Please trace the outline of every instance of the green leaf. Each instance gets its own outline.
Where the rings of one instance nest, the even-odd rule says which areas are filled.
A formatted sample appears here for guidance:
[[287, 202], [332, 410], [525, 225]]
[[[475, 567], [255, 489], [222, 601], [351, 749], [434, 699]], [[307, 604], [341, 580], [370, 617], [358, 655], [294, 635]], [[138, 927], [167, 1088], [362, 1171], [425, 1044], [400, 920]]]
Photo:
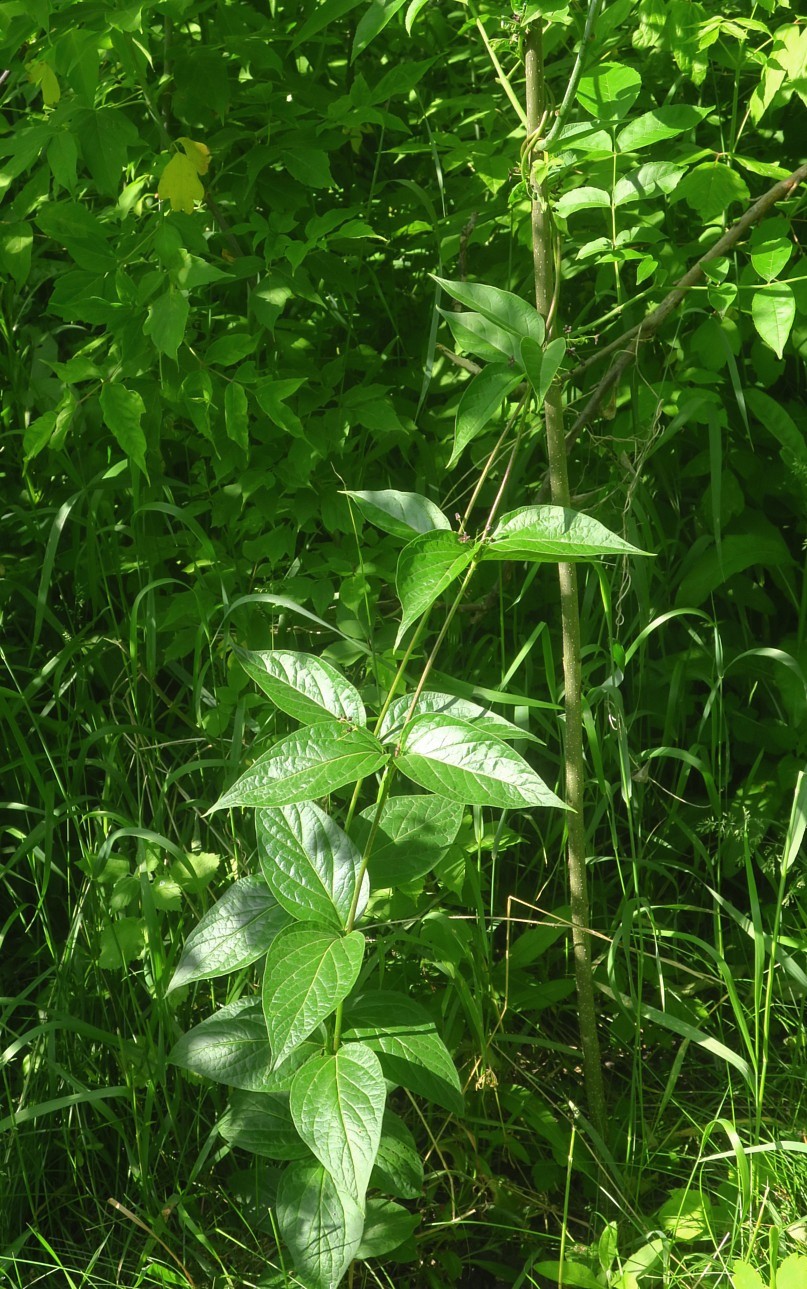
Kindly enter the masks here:
[[109, 107], [80, 110], [73, 119], [81, 153], [100, 193], [110, 196], [116, 196], [122, 188], [129, 149], [138, 143], [138, 132], [126, 115], [118, 109]]
[[576, 511], [554, 506], [531, 506], [510, 512], [502, 517], [482, 550], [482, 560], [520, 560], [540, 562], [551, 562], [585, 560], [612, 555], [640, 555], [644, 553], [619, 537], [592, 518]]
[[731, 1282], [733, 1289], [768, 1289], [758, 1271], [749, 1264], [742, 1261], [734, 1261], [731, 1276]]
[[639, 95], [642, 82], [638, 71], [623, 64], [606, 62], [600, 64], [591, 72], [581, 77], [576, 94], [577, 101], [598, 122], [620, 118], [626, 115]]
[[313, 655], [280, 649], [253, 653], [236, 646], [234, 652], [245, 671], [278, 707], [296, 720], [308, 724], [320, 722], [329, 717], [336, 717], [362, 726], [366, 724], [366, 714], [359, 692], [333, 665]]
[[382, 31], [408, 0], [370, 0], [369, 4], [361, 18], [356, 28], [351, 55], [351, 62], [367, 48], [376, 37]]
[[25, 222], [0, 224], [0, 269], [13, 278], [18, 288], [24, 284], [30, 271], [33, 236], [31, 224]]
[[340, 1193], [347, 1193], [363, 1207], [367, 1188], [378, 1150], [386, 1097], [386, 1085], [379, 1058], [369, 1047], [359, 1043], [343, 1045], [336, 1053], [313, 1058], [297, 1073], [291, 1087], [290, 1110], [299, 1136], [329, 1173]]
[[234, 442], [246, 453], [249, 449], [248, 410], [248, 397], [246, 391], [242, 385], [235, 381], [231, 381], [226, 385], [224, 397], [225, 429], [228, 437]]
[[521, 341], [521, 354], [525, 370], [536, 395], [538, 408], [542, 407], [548, 392], [566, 353], [566, 341], [562, 337], [551, 341], [544, 350], [528, 339]]
[[292, 50], [305, 41], [316, 35], [326, 27], [367, 0], [320, 0], [313, 10], [311, 15], [296, 34], [291, 45]]
[[581, 186], [573, 189], [561, 195], [556, 204], [556, 211], [559, 216], [564, 219], [577, 211], [597, 208], [602, 209], [610, 209], [611, 203], [611, 197], [607, 191], [592, 186]]
[[391, 535], [409, 541], [413, 535], [451, 528], [450, 521], [434, 503], [419, 494], [392, 490], [370, 491], [346, 491], [345, 495], [356, 501], [358, 508], [365, 519]]
[[466, 307], [506, 330], [520, 337], [530, 336], [539, 344], [543, 343], [545, 335], [545, 321], [534, 307], [518, 295], [484, 284], [447, 280], [433, 275], [436, 282], [450, 296]]
[[189, 304], [184, 294], [174, 290], [169, 290], [158, 298], [149, 308], [148, 316], [143, 328], [144, 334], [150, 337], [156, 349], [176, 361], [178, 347], [183, 339], [189, 312]]
[[307, 727], [283, 739], [253, 763], [252, 767], [215, 803], [210, 812], [233, 807], [277, 807], [325, 796], [343, 786], [369, 776], [384, 766], [389, 758], [381, 744], [366, 729], [352, 727], [337, 721]]
[[724, 536], [719, 549], [711, 545], [688, 569], [679, 586], [676, 596], [676, 603], [697, 607], [710, 597], [713, 591], [738, 573], [755, 566], [770, 567], [787, 567], [792, 561], [792, 556], [780, 532], [765, 521], [756, 525], [756, 531]]
[[157, 195], [160, 200], [169, 200], [173, 211], [178, 211], [189, 215], [193, 214], [195, 203], [203, 201], [205, 193], [197, 168], [192, 160], [183, 153], [175, 152], [163, 170], [158, 184]]
[[361, 967], [365, 943], [363, 934], [355, 931], [344, 937], [333, 931], [308, 923], [301, 923], [287, 929], [277, 937], [267, 956], [263, 981], [263, 1006], [275, 1068], [332, 1013], [353, 987]]
[[344, 1042], [360, 1041], [378, 1053], [385, 1078], [457, 1114], [463, 1113], [463, 1100], [458, 1074], [449, 1053], [428, 1013], [407, 995], [383, 991], [377, 991], [351, 1001], [346, 1008]]
[[803, 433], [789, 414], [775, 399], [760, 389], [750, 388], [744, 391], [746, 403], [756, 419], [803, 468], [807, 468], [807, 442]]
[[807, 1256], [797, 1253], [790, 1253], [778, 1267], [776, 1271], [776, 1289], [803, 1289], [807, 1282]]
[[520, 340], [518, 335], [501, 327], [480, 313], [439, 309], [439, 312], [448, 324], [456, 345], [462, 350], [475, 354], [487, 362], [496, 363], [505, 359], [509, 363], [518, 361]]
[[691, 169], [678, 184], [671, 196], [673, 202], [683, 200], [707, 222], [722, 214], [734, 202], [748, 202], [750, 194], [747, 184], [737, 172], [724, 163], [706, 162]]
[[[462, 821], [463, 809], [461, 804], [433, 795], [405, 795], [391, 798], [383, 806], [378, 829], [369, 862], [369, 874], [374, 888], [396, 888], [423, 875], [436, 867], [446, 850], [455, 840]], [[361, 812], [354, 822], [355, 835], [362, 847], [366, 846], [376, 813], [376, 806], [371, 806]]]
[[438, 598], [466, 569], [473, 558], [477, 548], [475, 542], [463, 542], [456, 533], [439, 531], [424, 534], [412, 540], [399, 555], [396, 573], [396, 589], [402, 608], [402, 619], [396, 640], [396, 648], [407, 631], [431, 606]]
[[628, 123], [617, 136], [617, 146], [619, 151], [626, 152], [638, 150], [677, 136], [696, 127], [711, 109], [684, 104], [657, 107]]
[[226, 1006], [181, 1037], [167, 1057], [170, 1063], [223, 1084], [249, 1091], [262, 1091], [271, 1075], [272, 1058], [262, 1006], [258, 1000], [246, 997]]
[[307, 1289], [336, 1289], [358, 1251], [364, 1225], [364, 1213], [356, 1201], [339, 1189], [322, 1166], [314, 1163], [293, 1163], [284, 1172], [279, 1186], [275, 1211], [281, 1235], [291, 1254], [296, 1268], [304, 1279]]
[[254, 351], [258, 342], [258, 335], [245, 332], [231, 332], [217, 338], [209, 344], [204, 352], [206, 365], [230, 366], [242, 361]]
[[650, 162], [643, 165], [631, 173], [620, 178], [614, 187], [613, 196], [614, 205], [619, 206], [631, 201], [648, 199], [660, 195], [667, 195], [674, 191], [686, 171], [684, 167], [670, 162]]
[[562, 1262], [554, 1261], [542, 1261], [533, 1263], [531, 1267], [532, 1271], [551, 1280], [554, 1284], [572, 1289], [601, 1289], [602, 1281], [584, 1264], [572, 1261], [567, 1259]]
[[449, 470], [455, 465], [465, 448], [489, 423], [496, 414], [504, 401], [522, 381], [522, 374], [505, 365], [490, 364], [472, 378], [463, 390], [456, 413], [454, 445], [448, 465]]
[[360, 1246], [355, 1256], [358, 1261], [385, 1256], [395, 1250], [410, 1237], [420, 1222], [420, 1215], [411, 1213], [402, 1206], [393, 1201], [374, 1196], [367, 1203], [365, 1223]]
[[296, 1130], [289, 1107], [289, 1093], [242, 1092], [233, 1093], [228, 1109], [216, 1125], [220, 1135], [233, 1147], [240, 1148], [253, 1154], [277, 1160], [294, 1160], [308, 1157], [309, 1151]]
[[522, 756], [500, 738], [469, 723], [442, 714], [426, 714], [415, 718], [405, 730], [396, 763], [401, 772], [426, 789], [464, 804], [506, 809], [539, 806], [555, 806], [563, 808], [563, 804], [531, 768]]
[[34, 458], [51, 442], [57, 419], [57, 414], [54, 410], [45, 413], [28, 424], [23, 433], [23, 449], [26, 462]]
[[[312, 802], [307, 802], [274, 810], [258, 810], [256, 817], [258, 854], [265, 879], [280, 904], [297, 920], [313, 919], [340, 929], [345, 926], [352, 905], [361, 864], [361, 856], [355, 845], [330, 817]], [[369, 881], [365, 876], [355, 914], [358, 918], [366, 907], [369, 891]]]
[[749, 245], [752, 264], [757, 273], [767, 281], [777, 278], [789, 262], [793, 249], [790, 224], [784, 216], [765, 220], [754, 228], [751, 234]]
[[794, 295], [791, 286], [784, 282], [772, 282], [755, 290], [752, 300], [752, 316], [755, 327], [762, 340], [781, 358], [795, 319], [796, 308]]
[[100, 395], [100, 403], [104, 422], [130, 460], [148, 477], [145, 460], [146, 440], [140, 424], [141, 419], [145, 411], [145, 405], [139, 393], [130, 390], [120, 383], [104, 382]]
[[421, 1199], [423, 1185], [423, 1163], [415, 1141], [405, 1122], [391, 1110], [387, 1109], [384, 1114], [380, 1142], [371, 1180], [372, 1186], [398, 1198], [411, 1199]]
[[142, 954], [146, 943], [146, 930], [143, 918], [129, 916], [116, 919], [103, 928], [98, 939], [98, 953], [97, 960], [99, 967], [106, 969], [122, 969]]
[[236, 881], [202, 918], [186, 940], [179, 963], [168, 987], [168, 992], [198, 980], [211, 978], [244, 968], [259, 958], [267, 951], [278, 932], [289, 922], [288, 914], [280, 905], [261, 877], [249, 877]]
[[[419, 696], [412, 715], [439, 712], [473, 724], [478, 729], [487, 730], [505, 740], [530, 739], [534, 736], [496, 713], [470, 700], [453, 695], [426, 690]], [[404, 695], [390, 704], [377, 736], [384, 742], [390, 742], [400, 736], [412, 705], [411, 696]]]
[[659, 1226], [674, 1239], [689, 1242], [699, 1240], [710, 1233], [712, 1206], [711, 1199], [696, 1189], [675, 1188], [658, 1211]]

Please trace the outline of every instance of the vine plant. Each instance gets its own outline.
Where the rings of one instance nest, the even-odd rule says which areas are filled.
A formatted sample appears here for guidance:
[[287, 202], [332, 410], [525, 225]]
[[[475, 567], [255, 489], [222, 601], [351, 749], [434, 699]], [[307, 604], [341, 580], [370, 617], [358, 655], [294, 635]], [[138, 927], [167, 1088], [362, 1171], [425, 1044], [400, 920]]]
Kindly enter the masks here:
[[[232, 1003], [185, 1035], [171, 1053], [173, 1062], [236, 1088], [220, 1129], [227, 1141], [286, 1164], [275, 1198], [276, 1223], [300, 1280], [313, 1289], [333, 1289], [355, 1259], [383, 1256], [408, 1241], [418, 1219], [396, 1201], [418, 1197], [423, 1170], [407, 1126], [387, 1104], [389, 1090], [398, 1087], [458, 1114], [464, 1105], [458, 1072], [429, 1012], [408, 995], [378, 987], [367, 946], [383, 939], [384, 926], [361, 930], [372, 887], [394, 884], [399, 863], [411, 878], [434, 869], [455, 841], [466, 807], [495, 810], [565, 807], [511, 742], [524, 734], [516, 725], [474, 703], [425, 688], [436, 652], [477, 566], [486, 561], [570, 562], [639, 552], [595, 520], [563, 506], [526, 506], [496, 518], [497, 501], [480, 536], [452, 531], [450, 521], [429, 499], [418, 494], [386, 491], [350, 493], [365, 518], [405, 542], [397, 564], [396, 589], [402, 610], [399, 643], [413, 631], [398, 674], [370, 729], [363, 695], [339, 669], [321, 657], [288, 650], [236, 651], [242, 666], [273, 703], [301, 726], [261, 755], [213, 807], [255, 809], [261, 874], [237, 881], [205, 916], [188, 939], [171, 988], [242, 968], [264, 957], [262, 994]], [[464, 308], [461, 326], [484, 333], [514, 359], [507, 379], [529, 382], [533, 403], [543, 403], [562, 355], [557, 341], [545, 346], [545, 320], [530, 303], [488, 285], [443, 281], [442, 288]], [[433, 604], [456, 582], [456, 594], [414, 690], [398, 695], [398, 685]], [[377, 781], [375, 804], [358, 811], [363, 783]], [[342, 823], [337, 822], [339, 791], [356, 784]]]

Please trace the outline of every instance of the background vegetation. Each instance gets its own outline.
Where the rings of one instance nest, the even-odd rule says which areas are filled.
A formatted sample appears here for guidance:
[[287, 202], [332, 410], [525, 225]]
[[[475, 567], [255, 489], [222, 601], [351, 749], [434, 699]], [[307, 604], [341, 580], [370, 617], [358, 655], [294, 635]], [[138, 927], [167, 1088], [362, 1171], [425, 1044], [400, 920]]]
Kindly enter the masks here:
[[[380, 698], [397, 662], [396, 540], [365, 522], [343, 490], [399, 488], [461, 512], [519, 394], [511, 392], [454, 452], [457, 408], [474, 370], [498, 352], [467, 333], [432, 276], [489, 283], [532, 300], [530, 185], [546, 177], [560, 242], [569, 426], [608, 364], [587, 363], [636, 323], [750, 203], [800, 164], [807, 98], [807, 26], [789, 3], [611, 0], [596, 18], [581, 85], [550, 153], [521, 166], [524, 29], [540, 21], [550, 90], [562, 99], [587, 17], [579, 4], [354, 0], [316, 2], [11, 0], [0, 4], [0, 298], [2, 406], [2, 782], [0, 1274], [10, 1285], [253, 1285], [279, 1265], [267, 1162], [233, 1147], [217, 1130], [228, 1094], [167, 1062], [177, 1038], [213, 1008], [253, 991], [252, 970], [166, 995], [187, 934], [232, 880], [257, 871], [251, 816], [204, 813], [254, 756], [289, 728], [250, 684], [231, 647], [302, 649], [327, 658]], [[807, 414], [804, 403], [807, 314], [803, 192], [798, 188], [719, 261], [639, 354], [571, 450], [572, 503], [653, 556], [581, 571], [591, 929], [609, 1108], [607, 1141], [589, 1123], [581, 1086], [561, 814], [468, 811], [452, 852], [435, 871], [372, 893], [377, 956], [391, 978], [429, 1008], [458, 1065], [467, 1100], [464, 1119], [403, 1096], [397, 1104], [427, 1161], [417, 1230], [401, 1256], [357, 1264], [352, 1282], [398, 1286], [711, 1285], [803, 1285], [807, 1232], [804, 825], [807, 722]], [[448, 632], [432, 683], [493, 708], [542, 741], [523, 748], [550, 785], [561, 785], [559, 612], [554, 571], [488, 563]], [[543, 423], [529, 415], [506, 491], [508, 509], [546, 499]], [[480, 514], [502, 483], [503, 457], [482, 487]]]

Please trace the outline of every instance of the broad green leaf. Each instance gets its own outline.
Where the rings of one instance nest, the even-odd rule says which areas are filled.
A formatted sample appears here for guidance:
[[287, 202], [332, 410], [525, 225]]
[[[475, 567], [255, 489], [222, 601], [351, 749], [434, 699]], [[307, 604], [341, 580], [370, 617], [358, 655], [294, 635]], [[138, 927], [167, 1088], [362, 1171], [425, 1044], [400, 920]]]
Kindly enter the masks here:
[[396, 572], [396, 591], [402, 607], [402, 619], [396, 640], [396, 648], [408, 629], [424, 614], [445, 590], [465, 571], [473, 558], [477, 548], [475, 543], [463, 540], [453, 532], [434, 531], [415, 538], [400, 553]]
[[281, 740], [267, 753], [258, 758], [247, 772], [211, 807], [211, 811], [235, 807], [278, 807], [325, 796], [343, 786], [369, 776], [384, 766], [389, 758], [381, 744], [366, 730], [334, 721], [307, 727]]
[[346, 1007], [344, 1042], [360, 1041], [378, 1053], [385, 1078], [457, 1114], [463, 1114], [463, 1100], [459, 1078], [453, 1062], [427, 1011], [406, 995], [378, 990], [353, 1000]]
[[707, 222], [722, 214], [734, 202], [747, 203], [750, 197], [748, 186], [739, 174], [722, 162], [707, 162], [693, 168], [684, 176], [671, 195], [673, 202], [683, 200]]
[[620, 132], [617, 137], [617, 146], [619, 151], [624, 152], [635, 151], [677, 136], [696, 127], [711, 109], [684, 104], [677, 105], [664, 105], [653, 109], [629, 122]]
[[475, 354], [487, 362], [500, 363], [504, 358], [508, 363], [519, 361], [519, 336], [513, 332], [502, 327], [480, 313], [440, 309], [440, 314], [447, 321], [456, 345], [461, 349]]
[[541, 345], [545, 339], [545, 322], [534, 306], [515, 294], [484, 284], [447, 280], [433, 275], [434, 279], [447, 294], [466, 307], [508, 331], [520, 337], [530, 336]]
[[0, 224], [0, 269], [12, 277], [19, 288], [24, 284], [30, 271], [33, 236], [31, 223], [23, 222]]
[[290, 49], [294, 49], [300, 44], [316, 35], [329, 25], [360, 5], [367, 0], [322, 0], [314, 8], [311, 15], [296, 34]]
[[99, 190], [103, 195], [116, 196], [120, 192], [128, 159], [129, 148], [138, 144], [139, 138], [137, 130], [124, 112], [112, 107], [105, 106], [80, 111], [71, 119], [82, 155]]
[[786, 410], [772, 397], [763, 391], [755, 388], [750, 388], [745, 391], [746, 403], [757, 420], [803, 468], [807, 468], [807, 442], [803, 433]]
[[248, 998], [229, 1004], [182, 1036], [167, 1057], [170, 1063], [223, 1084], [249, 1091], [262, 1091], [271, 1074], [272, 1058], [262, 1006], [259, 1000]]
[[248, 397], [246, 391], [242, 385], [235, 381], [231, 381], [226, 385], [224, 399], [225, 427], [228, 438], [235, 442], [246, 453], [249, 449], [248, 410]]
[[489, 423], [496, 414], [504, 401], [522, 381], [522, 373], [506, 365], [490, 364], [471, 379], [464, 389], [457, 408], [453, 449], [447, 468], [451, 469], [457, 462], [465, 448]]
[[776, 1289], [803, 1289], [807, 1283], [807, 1255], [796, 1253], [790, 1253], [776, 1269]]
[[552, 341], [543, 349], [527, 338], [521, 342], [521, 354], [525, 370], [536, 395], [538, 408], [542, 407], [550, 387], [565, 356], [566, 350], [566, 340], [560, 337]]
[[254, 653], [236, 646], [234, 652], [245, 671], [280, 709], [302, 723], [311, 724], [335, 717], [362, 726], [366, 724], [366, 714], [359, 692], [333, 665], [313, 655], [278, 649]]
[[248, 877], [236, 881], [202, 918], [186, 940], [178, 965], [168, 987], [168, 992], [198, 980], [207, 979], [239, 970], [260, 958], [268, 949], [277, 934], [288, 922], [289, 918], [261, 877]]
[[171, 289], [158, 298], [149, 308], [148, 315], [143, 328], [144, 334], [150, 337], [156, 349], [176, 361], [178, 347], [183, 339], [189, 312], [189, 305], [186, 297], [182, 292]]
[[363, 1207], [367, 1188], [378, 1150], [386, 1097], [386, 1084], [378, 1056], [368, 1047], [359, 1043], [344, 1044], [336, 1053], [313, 1058], [297, 1073], [291, 1087], [290, 1104], [291, 1114], [299, 1136], [329, 1173], [341, 1194], [348, 1193]]
[[33, 459], [51, 442], [57, 419], [57, 414], [54, 410], [45, 413], [28, 424], [23, 433], [23, 450], [26, 461]]
[[160, 200], [169, 200], [173, 210], [192, 215], [196, 203], [204, 199], [204, 188], [200, 180], [197, 168], [192, 160], [183, 153], [177, 152], [171, 157], [163, 171], [158, 186], [157, 195]]
[[340, 1190], [323, 1167], [316, 1163], [294, 1162], [284, 1172], [279, 1186], [275, 1211], [280, 1232], [307, 1289], [336, 1289], [359, 1249], [364, 1223], [364, 1213], [355, 1200]]
[[619, 206], [631, 201], [647, 199], [660, 194], [666, 195], [674, 191], [686, 171], [684, 167], [670, 162], [650, 162], [643, 165], [631, 173], [620, 178], [614, 187], [613, 196], [614, 205]]
[[[529, 739], [535, 737], [498, 714], [470, 700], [453, 695], [425, 690], [419, 697], [412, 716], [424, 713], [440, 713], [453, 716], [473, 724], [476, 728], [488, 731], [506, 740]], [[412, 705], [411, 697], [405, 695], [398, 699], [394, 700], [384, 718], [377, 736], [384, 742], [390, 742], [400, 736]]]
[[395, 1250], [410, 1237], [420, 1222], [419, 1214], [410, 1212], [402, 1206], [390, 1200], [372, 1196], [367, 1202], [365, 1222], [360, 1246], [355, 1256], [358, 1261], [385, 1256]]
[[522, 756], [500, 738], [469, 723], [442, 714], [425, 714], [415, 718], [404, 732], [396, 762], [400, 771], [422, 787], [460, 803], [506, 809], [539, 806], [555, 806], [563, 808], [563, 804], [531, 768]]
[[405, 1122], [391, 1110], [387, 1109], [384, 1114], [380, 1142], [371, 1180], [372, 1186], [398, 1198], [409, 1199], [420, 1199], [423, 1188], [423, 1163], [415, 1141]]
[[254, 351], [258, 342], [258, 336], [247, 332], [239, 332], [235, 331], [218, 337], [208, 345], [204, 353], [206, 365], [231, 366], [240, 362]]
[[626, 115], [638, 96], [642, 82], [638, 71], [623, 64], [606, 62], [600, 64], [581, 78], [576, 94], [577, 101], [597, 122], [618, 119]]
[[795, 319], [796, 309], [794, 294], [790, 285], [784, 282], [771, 282], [757, 289], [753, 294], [751, 311], [754, 324], [758, 333], [764, 342], [781, 358]]
[[130, 460], [148, 477], [145, 458], [146, 446], [146, 439], [140, 423], [145, 410], [145, 405], [139, 393], [128, 389], [120, 383], [104, 382], [100, 395], [100, 403], [104, 422]]
[[[456, 837], [462, 821], [463, 809], [461, 804], [433, 795], [391, 797], [384, 805], [369, 862], [369, 874], [374, 888], [396, 888], [433, 870]], [[355, 836], [362, 846], [366, 846], [377, 809], [372, 806], [362, 811], [354, 823]]]
[[601, 556], [639, 555], [643, 553], [590, 517], [572, 510], [554, 506], [531, 506], [512, 511], [502, 517], [484, 547], [481, 558], [485, 560], [519, 560], [541, 562], [565, 562], [597, 558]]
[[562, 1262], [548, 1260], [531, 1263], [531, 1270], [536, 1273], [551, 1280], [553, 1284], [561, 1285], [567, 1289], [601, 1289], [602, 1281], [584, 1264], [567, 1259]]
[[297, 1132], [290, 1111], [288, 1093], [241, 1092], [233, 1093], [228, 1109], [217, 1124], [218, 1131], [230, 1145], [257, 1155], [277, 1160], [294, 1160], [309, 1157], [309, 1151]]
[[[305, 802], [273, 810], [258, 810], [256, 824], [259, 860], [266, 881], [280, 904], [297, 920], [313, 919], [340, 929], [344, 927], [353, 902], [362, 857], [353, 843], [336, 823], [314, 803]], [[356, 911], [357, 918], [365, 910], [369, 892], [369, 880], [365, 875]]]
[[602, 209], [610, 209], [611, 203], [611, 198], [608, 192], [603, 189], [589, 186], [583, 186], [572, 189], [561, 196], [556, 203], [556, 211], [559, 216], [564, 219], [577, 211], [597, 208]]
[[122, 969], [141, 955], [145, 947], [146, 941], [145, 927], [142, 917], [128, 916], [116, 919], [105, 926], [98, 937], [97, 948], [97, 962], [100, 967], [106, 969]]
[[276, 938], [267, 956], [263, 981], [263, 1006], [275, 1068], [332, 1013], [353, 987], [360, 971], [364, 952], [364, 936], [356, 931], [345, 937], [311, 923], [301, 923], [286, 929]]
[[434, 503], [417, 493], [402, 492], [392, 489], [377, 491], [346, 491], [345, 495], [356, 501], [358, 508], [365, 519], [391, 535], [409, 541], [414, 535], [437, 530], [451, 529], [450, 521]]
[[187, 137], [181, 136], [177, 141], [182, 147], [186, 155], [190, 160], [199, 175], [205, 175], [209, 168], [211, 157], [210, 149], [202, 142], [193, 140]]
[[355, 59], [382, 31], [408, 0], [370, 0], [369, 4], [356, 27], [351, 56], [351, 61]]
[[782, 216], [763, 221], [752, 230], [749, 245], [752, 264], [757, 273], [767, 281], [777, 278], [789, 262], [793, 249], [791, 230], [789, 221]]
[[48, 63], [42, 60], [28, 63], [27, 74], [29, 81], [37, 86], [41, 91], [44, 106], [49, 107], [55, 106], [61, 98], [61, 90], [55, 73]]
[[674, 1239], [682, 1241], [697, 1241], [710, 1233], [711, 1224], [712, 1202], [709, 1196], [702, 1193], [695, 1187], [689, 1189], [675, 1188], [658, 1211], [659, 1226]]
[[732, 1269], [731, 1278], [732, 1289], [768, 1289], [759, 1272], [748, 1263], [741, 1261], [735, 1261]]
[[711, 545], [695, 562], [682, 579], [676, 597], [676, 603], [697, 607], [710, 597], [713, 591], [738, 573], [755, 566], [768, 567], [785, 567], [792, 563], [792, 556], [780, 532], [764, 521], [756, 526], [756, 531], [745, 534], [730, 534], [722, 538], [720, 548]]

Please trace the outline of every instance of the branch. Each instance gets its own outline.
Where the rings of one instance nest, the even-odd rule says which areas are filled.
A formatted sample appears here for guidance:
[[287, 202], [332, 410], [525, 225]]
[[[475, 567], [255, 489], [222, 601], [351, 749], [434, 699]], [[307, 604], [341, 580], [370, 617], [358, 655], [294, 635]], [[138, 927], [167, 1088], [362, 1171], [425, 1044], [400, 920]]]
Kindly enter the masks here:
[[[659, 305], [646, 316], [644, 320], [576, 367], [567, 376], [566, 380], [575, 380], [597, 362], [619, 350], [635, 338], [636, 344], [629, 353], [628, 362], [634, 356], [640, 342], [650, 338], [682, 300], [690, 288], [701, 280], [707, 263], [724, 255], [740, 241], [748, 230], [776, 204], [792, 195], [793, 190], [807, 179], [807, 164], [804, 164], [785, 179], [781, 180], [759, 198], [687, 272]], [[598, 386], [570, 433], [576, 435], [593, 415], [616, 379], [609, 370], [601, 384], [603, 388], [600, 394]], [[625, 363], [619, 370], [617, 377], [624, 370]], [[595, 395], [598, 401], [593, 404]]]

